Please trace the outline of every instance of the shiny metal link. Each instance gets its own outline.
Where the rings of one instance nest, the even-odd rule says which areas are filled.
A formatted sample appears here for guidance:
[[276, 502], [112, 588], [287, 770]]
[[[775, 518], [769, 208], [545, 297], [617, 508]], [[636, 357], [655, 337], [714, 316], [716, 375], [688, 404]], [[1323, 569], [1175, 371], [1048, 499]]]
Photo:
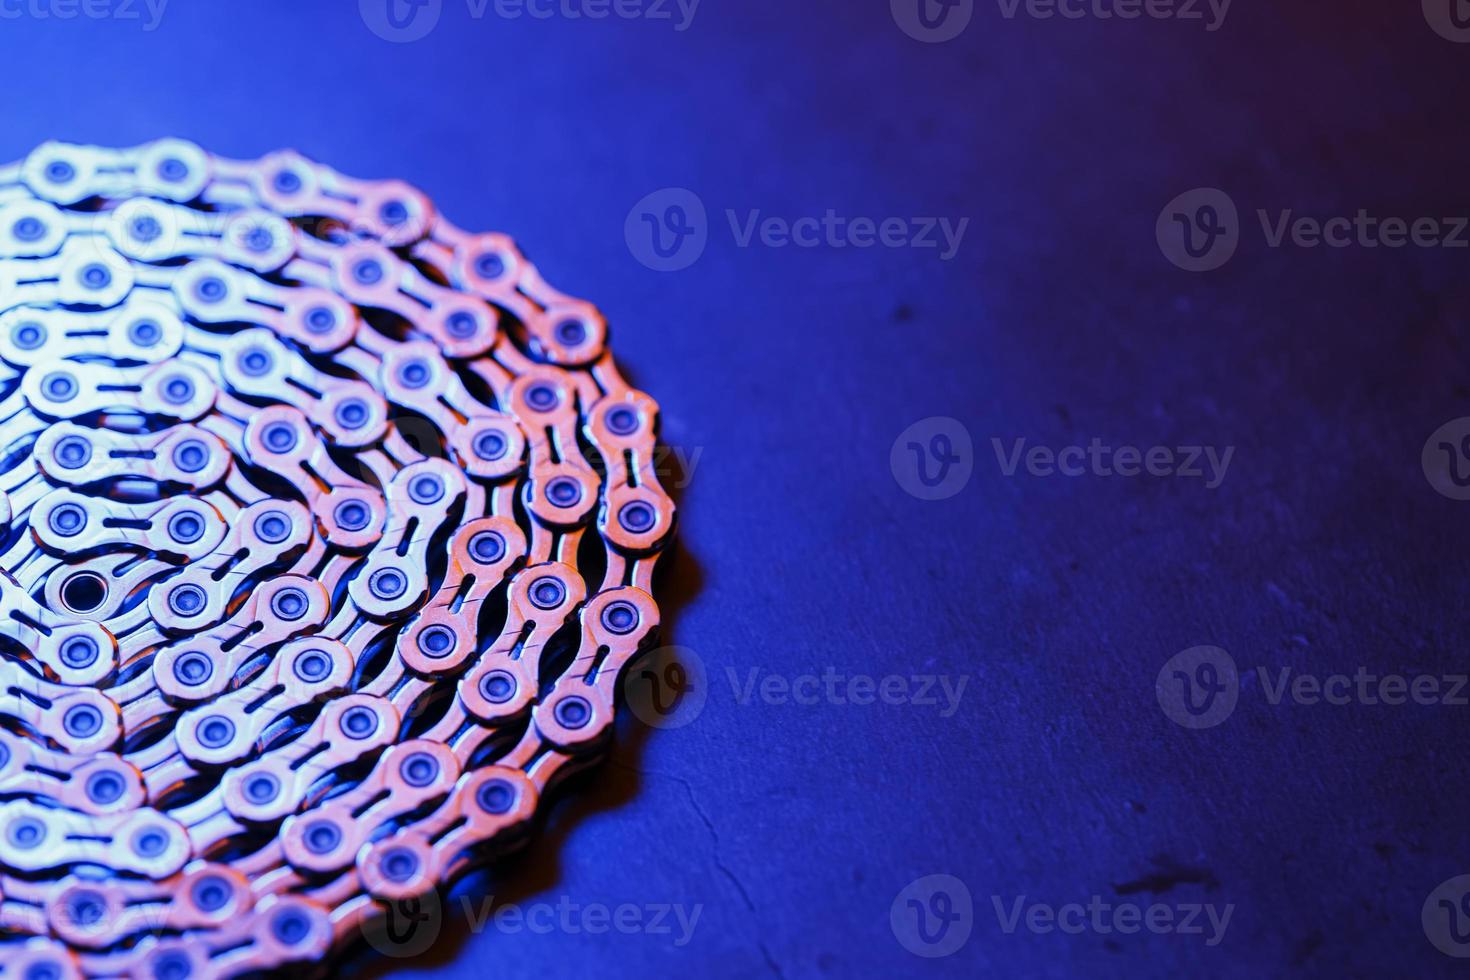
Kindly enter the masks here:
[[443, 886], [524, 833], [553, 785], [598, 758], [612, 731], [620, 679], [658, 629], [651, 574], [676, 518], [654, 466], [659, 407], [617, 373], [597, 308], [553, 289], [506, 235], [462, 232], [407, 183], [355, 179], [284, 150], [251, 162], [217, 158], [182, 140], [118, 150], [49, 142], [0, 174], [0, 387], [0, 572], [0, 927], [18, 939], [0, 949], [5, 976], [186, 978], [267, 972], [328, 957], [389, 904]]

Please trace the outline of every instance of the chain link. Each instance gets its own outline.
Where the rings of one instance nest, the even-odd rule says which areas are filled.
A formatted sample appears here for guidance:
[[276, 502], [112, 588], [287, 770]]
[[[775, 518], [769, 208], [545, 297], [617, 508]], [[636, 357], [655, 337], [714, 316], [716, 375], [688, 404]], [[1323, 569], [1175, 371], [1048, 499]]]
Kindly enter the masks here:
[[49, 143], [0, 173], [0, 522], [6, 530], [0, 567], [0, 928], [20, 937], [0, 950], [6, 976], [216, 977], [329, 958], [390, 903], [423, 895], [522, 837], [548, 789], [606, 748], [619, 679], [659, 626], [650, 580], [675, 514], [655, 471], [657, 404], [618, 375], [597, 309], [552, 289], [506, 235], [465, 233], [438, 215], [425, 195], [401, 181], [357, 181], [288, 151], [247, 162], [218, 158], [180, 140], [122, 150]]

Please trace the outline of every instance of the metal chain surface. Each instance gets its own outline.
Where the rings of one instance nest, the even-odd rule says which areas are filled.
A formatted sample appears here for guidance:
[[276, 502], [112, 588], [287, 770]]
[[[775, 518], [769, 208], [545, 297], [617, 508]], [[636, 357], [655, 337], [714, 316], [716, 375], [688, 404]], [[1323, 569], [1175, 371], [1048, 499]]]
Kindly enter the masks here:
[[286, 151], [248, 162], [219, 159], [184, 141], [164, 140], [126, 151], [48, 143], [0, 175], [0, 529], [0, 928], [15, 938], [0, 950], [5, 978], [230, 976], [325, 960], [393, 902], [421, 895], [521, 839], [550, 785], [598, 757], [611, 732], [617, 683], [659, 625], [650, 580], [675, 512], [655, 473], [656, 404], [617, 374], [596, 308], [552, 289], [505, 235], [465, 233], [437, 215], [426, 196], [401, 181], [358, 181]]

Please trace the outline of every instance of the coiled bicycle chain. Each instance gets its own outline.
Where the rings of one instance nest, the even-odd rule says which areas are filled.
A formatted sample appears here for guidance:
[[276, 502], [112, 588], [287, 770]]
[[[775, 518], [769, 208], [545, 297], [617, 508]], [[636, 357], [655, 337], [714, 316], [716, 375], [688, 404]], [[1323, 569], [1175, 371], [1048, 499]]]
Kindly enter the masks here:
[[610, 734], [618, 679], [659, 625], [650, 580], [675, 512], [655, 473], [656, 404], [618, 375], [597, 309], [552, 289], [505, 235], [465, 233], [437, 215], [425, 195], [400, 181], [359, 181], [285, 151], [251, 162], [222, 159], [177, 139], [126, 150], [48, 143], [0, 174], [0, 637], [0, 933], [4, 977], [210, 977], [271, 970], [331, 956], [389, 904], [441, 887], [523, 832], [552, 783], [596, 758]]

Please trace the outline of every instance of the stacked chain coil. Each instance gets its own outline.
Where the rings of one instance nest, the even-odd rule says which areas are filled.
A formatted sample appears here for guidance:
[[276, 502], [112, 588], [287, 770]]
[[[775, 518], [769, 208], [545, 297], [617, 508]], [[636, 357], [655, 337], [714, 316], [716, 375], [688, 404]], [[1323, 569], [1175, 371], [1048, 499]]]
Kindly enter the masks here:
[[164, 140], [126, 151], [50, 143], [0, 173], [0, 530], [0, 938], [0, 976], [189, 978], [266, 972], [332, 957], [392, 904], [424, 895], [521, 840], [548, 789], [606, 750], [621, 674], [651, 642], [660, 617], [650, 589], [654, 565], [674, 526], [674, 509], [655, 472], [656, 404], [618, 375], [597, 309], [551, 288], [506, 235], [465, 233], [437, 215], [426, 196], [404, 182], [355, 180], [286, 151], [248, 163], [215, 157], [184, 141]]

